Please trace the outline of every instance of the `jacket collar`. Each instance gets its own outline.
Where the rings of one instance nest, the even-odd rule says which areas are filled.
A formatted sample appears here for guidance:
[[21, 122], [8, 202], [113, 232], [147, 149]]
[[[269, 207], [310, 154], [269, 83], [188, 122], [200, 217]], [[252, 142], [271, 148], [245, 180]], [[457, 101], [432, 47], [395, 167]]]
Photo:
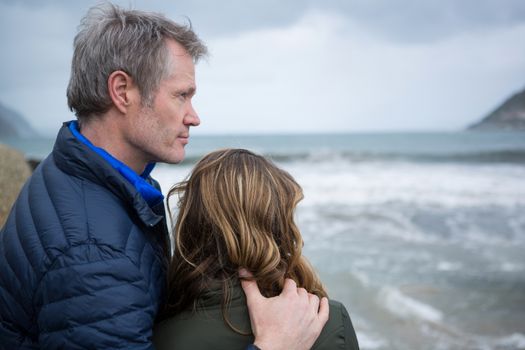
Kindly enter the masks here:
[[[71, 121], [63, 124], [58, 134], [53, 150], [52, 154], [57, 165], [61, 170], [73, 176], [85, 179], [105, 187], [122, 200], [132, 206], [143, 223], [150, 227], [154, 226], [162, 220], [163, 216], [156, 214], [152, 209], [139, 190], [102, 155], [87, 144], [78, 139], [72, 132], [70, 126]], [[150, 186], [153, 181], [149, 175], [145, 181], [145, 183]]]
[[[216, 281], [215, 283], [211, 283], [205, 291], [198, 297], [197, 305], [203, 307], [210, 307], [220, 305], [222, 304], [223, 297], [224, 295], [222, 287], [222, 282]], [[228, 288], [230, 295], [230, 307], [234, 307], [246, 304], [246, 298], [241, 286], [240, 282], [237, 277], [231, 277], [230, 284]]]
[[125, 164], [118, 160], [105, 150], [92, 144], [86, 137], [79, 132], [78, 128], [78, 124], [75, 120], [68, 123], [68, 127], [72, 134], [80, 141], [103, 158], [127, 180], [139, 191], [151, 208], [152, 207], [160, 203], [164, 198], [161, 192], [146, 181], [155, 166], [155, 163], [149, 163], [144, 171], [140, 176]]

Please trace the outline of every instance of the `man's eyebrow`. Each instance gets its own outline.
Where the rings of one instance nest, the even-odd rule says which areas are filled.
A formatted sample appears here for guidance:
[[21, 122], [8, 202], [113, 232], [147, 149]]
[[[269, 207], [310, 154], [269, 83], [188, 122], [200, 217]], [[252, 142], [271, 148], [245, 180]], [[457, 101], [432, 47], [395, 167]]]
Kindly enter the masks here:
[[196, 93], [196, 87], [192, 86], [194, 87], [187, 87], [185, 88], [183, 87], [176, 88], [170, 93], [174, 96], [184, 95], [193, 97]]
[[194, 96], [196, 93], [196, 88], [197, 87], [193, 86], [185, 90], [185, 93], [190, 96]]

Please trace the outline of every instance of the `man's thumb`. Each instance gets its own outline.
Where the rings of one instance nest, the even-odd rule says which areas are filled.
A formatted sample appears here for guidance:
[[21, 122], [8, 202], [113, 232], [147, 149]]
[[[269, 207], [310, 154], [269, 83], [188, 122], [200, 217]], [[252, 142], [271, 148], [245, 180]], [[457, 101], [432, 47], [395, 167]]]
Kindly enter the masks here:
[[261, 293], [255, 280], [248, 280], [244, 278], [250, 278], [254, 276], [250, 272], [243, 268], [239, 270], [239, 275], [241, 282], [242, 287], [246, 296], [248, 304], [257, 303], [258, 300], [264, 298]]

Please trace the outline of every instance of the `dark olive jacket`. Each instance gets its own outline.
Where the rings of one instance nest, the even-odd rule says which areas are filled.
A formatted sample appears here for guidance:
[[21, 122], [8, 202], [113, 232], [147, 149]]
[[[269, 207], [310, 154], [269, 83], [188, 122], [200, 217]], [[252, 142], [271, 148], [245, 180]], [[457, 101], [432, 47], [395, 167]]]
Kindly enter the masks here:
[[[154, 328], [154, 344], [157, 350], [206, 350], [213, 349], [242, 350], [254, 340], [253, 335], [242, 335], [233, 331], [223, 320], [221, 306], [222, 294], [218, 291], [209, 291], [200, 299], [196, 310], [181, 313], [163, 321]], [[312, 348], [316, 350], [340, 349], [351, 350], [358, 350], [359, 348], [355, 332], [348, 313], [343, 304], [332, 300], [329, 302], [330, 308], [330, 317], [321, 334]], [[250, 321], [245, 296], [240, 286], [235, 286], [232, 290], [232, 299], [228, 311], [228, 318], [231, 324], [238, 329], [247, 333], [251, 333]]]

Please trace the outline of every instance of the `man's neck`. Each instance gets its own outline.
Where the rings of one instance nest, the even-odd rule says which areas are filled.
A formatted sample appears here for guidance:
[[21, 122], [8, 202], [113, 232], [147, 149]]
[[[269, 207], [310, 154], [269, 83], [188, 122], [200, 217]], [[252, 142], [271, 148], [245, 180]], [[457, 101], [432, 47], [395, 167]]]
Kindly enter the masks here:
[[119, 120], [119, 116], [104, 115], [104, 116], [97, 116], [88, 121], [83, 121], [80, 126], [80, 133], [84, 136], [95, 146], [103, 149], [109, 153], [115, 158], [124, 163], [138, 174], [142, 173], [147, 165], [147, 161], [142, 159], [128, 144], [125, 140]]

